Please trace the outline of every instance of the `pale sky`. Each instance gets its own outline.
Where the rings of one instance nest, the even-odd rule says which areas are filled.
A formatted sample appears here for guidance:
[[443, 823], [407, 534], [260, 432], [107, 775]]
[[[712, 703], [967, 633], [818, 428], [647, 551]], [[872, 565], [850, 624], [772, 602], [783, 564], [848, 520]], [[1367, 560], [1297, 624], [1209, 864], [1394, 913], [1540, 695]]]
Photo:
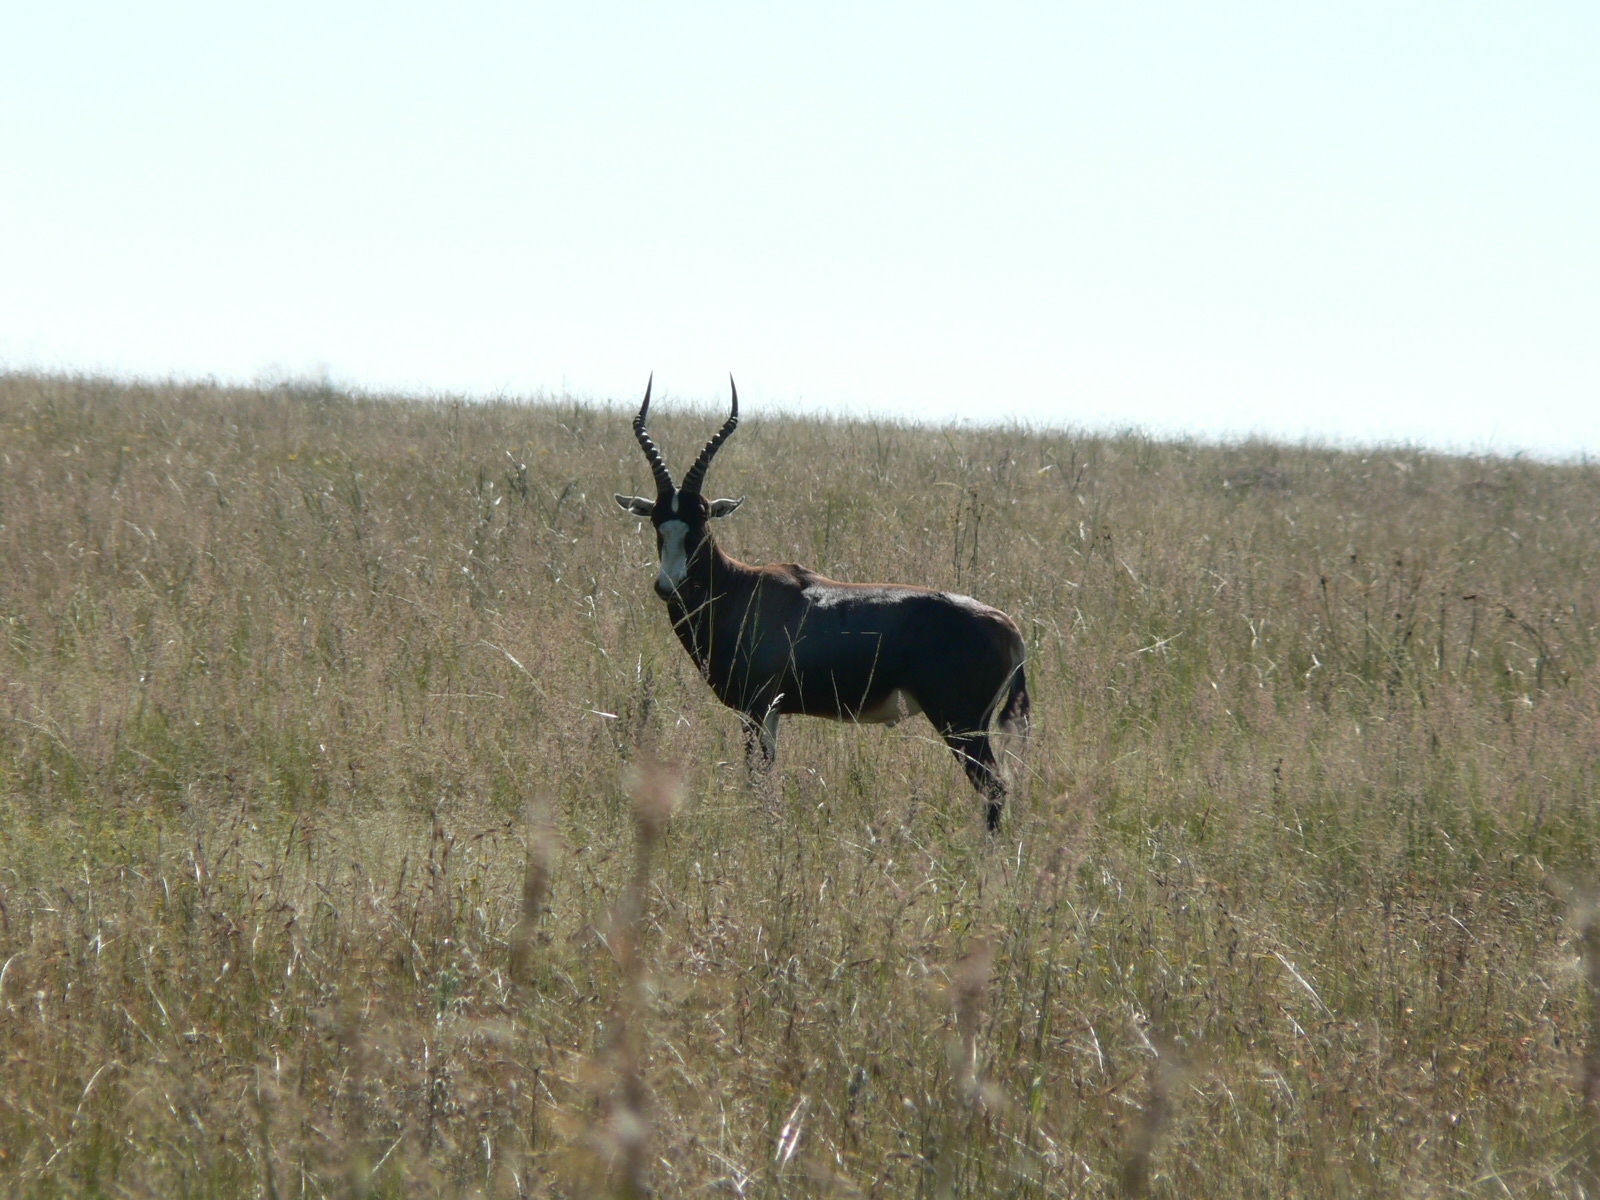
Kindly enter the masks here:
[[0, 367], [236, 380], [313, 376], [356, 387], [470, 395], [551, 393], [635, 402], [650, 371], [668, 400], [723, 404], [731, 370], [747, 417], [775, 408], [1183, 433], [1600, 455], [1600, 4], [1592, 3], [810, 4], [9, 4], [0, 17]]

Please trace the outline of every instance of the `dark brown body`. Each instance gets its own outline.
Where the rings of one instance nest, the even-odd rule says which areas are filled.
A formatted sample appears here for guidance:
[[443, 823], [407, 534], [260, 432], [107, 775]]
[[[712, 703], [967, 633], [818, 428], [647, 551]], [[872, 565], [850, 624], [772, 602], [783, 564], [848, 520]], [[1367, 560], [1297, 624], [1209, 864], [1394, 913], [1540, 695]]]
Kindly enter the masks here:
[[964, 596], [914, 586], [840, 583], [793, 563], [754, 567], [731, 559], [708, 538], [690, 564], [686, 580], [666, 601], [675, 632], [720, 700], [745, 716], [752, 751], [769, 763], [775, 751], [775, 716], [797, 714], [853, 721], [890, 723], [921, 711], [959, 757], [974, 785], [987, 800], [986, 819], [993, 828], [1006, 793], [986, 730], [996, 716], [1007, 730], [1023, 731], [1028, 717], [1023, 640], [1015, 623], [1005, 613]]
[[906, 691], [938, 727], [971, 731], [985, 727], [998, 694], [1022, 669], [1023, 643], [1016, 625], [1005, 613], [965, 597], [914, 586], [848, 583], [831, 580], [797, 564], [775, 564], [757, 568], [731, 559], [712, 544], [702, 563], [691, 561], [688, 579], [666, 602], [677, 634], [722, 702], [759, 719], [773, 705], [780, 712], [852, 720], [880, 721], [893, 691]]

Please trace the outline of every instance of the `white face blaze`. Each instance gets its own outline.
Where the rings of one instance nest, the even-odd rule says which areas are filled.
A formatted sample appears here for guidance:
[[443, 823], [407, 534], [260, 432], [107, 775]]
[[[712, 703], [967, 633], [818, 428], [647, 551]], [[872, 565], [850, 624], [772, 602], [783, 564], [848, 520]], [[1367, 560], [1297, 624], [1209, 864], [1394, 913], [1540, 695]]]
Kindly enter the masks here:
[[659, 531], [661, 539], [659, 571], [655, 587], [658, 593], [664, 595], [676, 590], [682, 583], [687, 573], [687, 558], [685, 542], [689, 527], [685, 522], [678, 520], [667, 520], [660, 524]]

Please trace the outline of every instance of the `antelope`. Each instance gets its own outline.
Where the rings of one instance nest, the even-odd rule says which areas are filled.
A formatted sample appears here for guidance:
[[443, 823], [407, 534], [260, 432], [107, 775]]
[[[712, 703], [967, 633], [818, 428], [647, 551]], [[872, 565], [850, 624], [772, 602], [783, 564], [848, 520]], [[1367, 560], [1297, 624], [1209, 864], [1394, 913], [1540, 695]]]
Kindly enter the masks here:
[[1026, 733], [1030, 719], [1022, 635], [1011, 617], [969, 597], [918, 586], [834, 581], [798, 564], [752, 565], [733, 559], [716, 544], [707, 523], [735, 512], [744, 499], [706, 499], [701, 489], [711, 460], [738, 425], [738, 397], [732, 378], [732, 413], [701, 451], [678, 487], [646, 427], [653, 374], [632, 427], [656, 480], [657, 498], [615, 495], [619, 507], [654, 524], [660, 561], [654, 589], [665, 603], [675, 634], [720, 701], [737, 712], [744, 727], [747, 764], [753, 777], [769, 770], [775, 760], [779, 719], [786, 713], [889, 726], [920, 712], [933, 724], [984, 801], [986, 826], [996, 831], [1007, 792], [987, 731], [995, 715], [1006, 732]]

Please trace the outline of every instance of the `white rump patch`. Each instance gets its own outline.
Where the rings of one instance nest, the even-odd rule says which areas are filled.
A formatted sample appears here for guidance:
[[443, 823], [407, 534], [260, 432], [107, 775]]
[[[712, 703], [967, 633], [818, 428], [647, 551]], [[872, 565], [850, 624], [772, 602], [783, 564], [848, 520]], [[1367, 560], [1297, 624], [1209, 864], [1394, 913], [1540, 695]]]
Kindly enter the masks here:
[[861, 723], [880, 723], [892, 726], [901, 720], [922, 713], [922, 707], [912, 695], [903, 689], [895, 689], [884, 700], [874, 707], [863, 709], [856, 718]]
[[684, 521], [669, 520], [661, 523], [659, 530], [661, 536], [660, 565], [655, 589], [662, 594], [676, 590], [683, 582], [687, 573], [687, 560], [685, 542], [689, 527]]

